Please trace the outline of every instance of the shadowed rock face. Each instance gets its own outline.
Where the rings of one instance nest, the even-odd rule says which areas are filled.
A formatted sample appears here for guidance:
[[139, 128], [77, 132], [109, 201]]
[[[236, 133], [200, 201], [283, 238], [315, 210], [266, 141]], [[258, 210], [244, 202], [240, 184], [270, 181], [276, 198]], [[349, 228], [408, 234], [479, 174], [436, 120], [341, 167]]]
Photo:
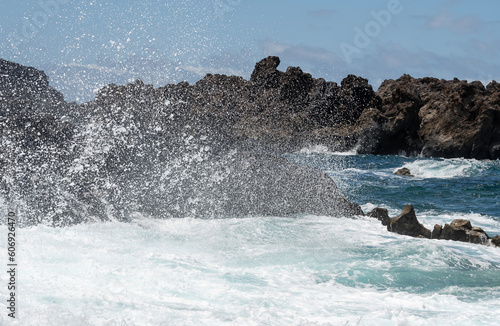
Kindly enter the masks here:
[[[255, 85], [238, 77], [208, 76], [193, 86], [183, 83], [156, 89], [139, 81], [125, 86], [109, 85], [101, 90], [94, 101], [80, 105], [66, 103], [48, 84], [45, 74], [34, 69], [11, 64], [17, 71], [15, 82], [5, 78], [0, 89], [5, 90], [0, 99], [2, 108], [0, 156], [1, 170], [1, 194], [10, 206], [24, 210], [22, 223], [27, 225], [40, 223], [57, 226], [99, 220], [117, 219], [125, 221], [140, 213], [159, 218], [194, 216], [205, 218], [274, 215], [282, 216], [305, 213], [347, 216], [362, 214], [361, 209], [339, 192], [333, 180], [320, 171], [299, 167], [248, 137], [236, 135], [234, 125], [243, 118], [248, 110], [243, 99], [258, 96], [262, 100]], [[293, 70], [280, 76], [280, 82], [292, 85], [272, 92], [276, 96], [304, 96], [294, 91], [296, 82], [311, 85], [311, 78], [299, 70]], [[28, 104], [25, 108], [16, 105], [21, 100]]]
[[[192, 87], [188, 86], [176, 89], [177, 94], [189, 99], [195, 99], [194, 112], [214, 115], [227, 122], [233, 137], [255, 139], [280, 152], [295, 151], [307, 145], [323, 144], [334, 150], [349, 150], [355, 147], [362, 154], [396, 154], [419, 155], [431, 157], [456, 157], [496, 159], [500, 157], [500, 85], [494, 81], [485, 87], [479, 82], [468, 83], [457, 79], [450, 81], [429, 78], [415, 79], [407, 75], [395, 80], [385, 80], [376, 94], [366, 79], [351, 75], [342, 80], [340, 87], [336, 83], [314, 78], [297, 67], [290, 67], [283, 72], [277, 69], [280, 63], [279, 57], [269, 57], [257, 63], [249, 81], [234, 76], [208, 75]], [[169, 90], [176, 86], [168, 86]]]
[[192, 107], [195, 114], [212, 115], [226, 124], [233, 138], [255, 140], [281, 153], [298, 150], [307, 145], [321, 143], [340, 150], [345, 150], [356, 145], [351, 130], [364, 109], [380, 106], [380, 101], [366, 79], [350, 75], [342, 81], [340, 86], [336, 83], [314, 78], [297, 67], [289, 67], [285, 72], [277, 70], [280, 60], [276, 57], [269, 57], [257, 63], [249, 81], [234, 76], [216, 75], [209, 75], [192, 86], [179, 87], [171, 85], [165, 86], [165, 94], [176, 99], [181, 97], [190, 102], [195, 102]]
[[428, 78], [416, 79], [406, 75], [396, 80], [385, 80], [376, 93], [382, 99], [382, 106], [379, 110], [365, 111], [358, 122], [360, 143], [367, 145], [361, 146], [360, 151], [365, 153], [394, 154], [403, 151], [409, 154], [420, 154], [427, 157], [459, 157], [483, 159], [496, 159], [500, 157], [500, 88], [496, 82], [490, 83], [486, 88], [479, 82], [468, 83], [457, 79], [450, 81]]
[[406, 205], [403, 210], [401, 214], [391, 219], [391, 220], [387, 228], [389, 231], [405, 235], [416, 237], [431, 238], [431, 231], [425, 228], [417, 219], [413, 206], [409, 205]]

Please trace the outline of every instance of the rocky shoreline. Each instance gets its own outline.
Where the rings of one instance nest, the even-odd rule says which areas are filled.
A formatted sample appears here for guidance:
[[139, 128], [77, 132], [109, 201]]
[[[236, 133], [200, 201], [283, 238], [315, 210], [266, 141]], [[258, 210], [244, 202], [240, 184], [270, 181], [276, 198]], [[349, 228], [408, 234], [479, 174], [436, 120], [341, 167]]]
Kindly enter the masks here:
[[[279, 58], [269, 57], [257, 63], [249, 81], [237, 76], [209, 75], [193, 85], [182, 83], [155, 88], [140, 81], [122, 86], [111, 84], [100, 90], [94, 101], [80, 104], [66, 102], [61, 93], [50, 87], [48, 77], [41, 71], [0, 59], [0, 166], [1, 170], [0, 191], [8, 202], [24, 205], [26, 209], [25, 225], [43, 224], [58, 226], [112, 219], [127, 221], [137, 212], [164, 218], [203, 215], [212, 218], [223, 216], [288, 215], [307, 213], [340, 216], [364, 215], [360, 207], [341, 194], [331, 178], [320, 171], [298, 166], [284, 159], [280, 154], [319, 144], [341, 151], [357, 149], [358, 153], [422, 155], [432, 157], [460, 157], [497, 160], [500, 156], [500, 85], [494, 81], [485, 87], [478, 82], [447, 81], [430, 78], [416, 79], [406, 75], [397, 80], [386, 80], [376, 93], [365, 78], [350, 75], [339, 84], [314, 78], [297, 67], [290, 67], [284, 72], [278, 70]], [[455, 222], [432, 231], [420, 227], [412, 209], [406, 209], [401, 216], [391, 219], [375, 214], [395, 232], [409, 235], [484, 243], [484, 237], [498, 246], [498, 241], [465, 223], [459, 227]]]
[[421, 238], [444, 240], [449, 240], [495, 246], [500, 247], [500, 236], [498, 235], [491, 237], [482, 229], [477, 227], [472, 227], [470, 220], [458, 219], [453, 220], [450, 224], [440, 225], [435, 225], [432, 231], [424, 227], [418, 220], [414, 209], [412, 205], [406, 205], [400, 215], [390, 218], [387, 209], [377, 208], [366, 214], [368, 217], [375, 218], [381, 221], [382, 225], [387, 226], [387, 231], [404, 235]]

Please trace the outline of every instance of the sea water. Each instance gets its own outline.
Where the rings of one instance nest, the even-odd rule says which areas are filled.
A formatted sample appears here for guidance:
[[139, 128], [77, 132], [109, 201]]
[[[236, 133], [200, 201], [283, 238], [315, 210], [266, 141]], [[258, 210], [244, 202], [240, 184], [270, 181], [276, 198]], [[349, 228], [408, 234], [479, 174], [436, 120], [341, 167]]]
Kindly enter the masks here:
[[[18, 286], [18, 325], [367, 325], [494, 325], [500, 322], [500, 248], [451, 241], [419, 239], [390, 233], [377, 220], [364, 217], [339, 219], [326, 216], [299, 215], [291, 217], [260, 216], [240, 219], [177, 219], [159, 220], [138, 214], [131, 223], [114, 222], [86, 224], [63, 228], [37, 226], [17, 230]], [[375, 207], [386, 207], [392, 217], [399, 214], [405, 204], [413, 204], [420, 222], [427, 227], [451, 222], [454, 218], [465, 218], [491, 235], [500, 234], [500, 162], [457, 159], [433, 159], [355, 155], [306, 150], [286, 157], [300, 164], [326, 171], [350, 199], [361, 204], [365, 212]], [[0, 273], [0, 296], [4, 303], [7, 296], [7, 273]], [[7, 265], [6, 225], [0, 234], [2, 258]], [[396, 176], [392, 173], [403, 166], [409, 168], [415, 177]], [[9, 325], [11, 321], [1, 303], [0, 324]]]

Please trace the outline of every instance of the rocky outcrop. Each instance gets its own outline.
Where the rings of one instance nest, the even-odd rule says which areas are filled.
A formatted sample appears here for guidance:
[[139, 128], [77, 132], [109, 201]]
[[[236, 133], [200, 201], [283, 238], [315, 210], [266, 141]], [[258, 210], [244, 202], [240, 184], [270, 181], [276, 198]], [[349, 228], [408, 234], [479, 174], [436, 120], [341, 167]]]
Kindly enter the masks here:
[[[279, 153], [297, 150], [307, 145], [322, 144], [333, 150], [347, 150], [356, 146], [361, 153], [382, 154], [405, 153], [432, 156], [459, 156], [483, 158], [498, 158], [500, 87], [496, 82], [484, 87], [478, 83], [439, 80], [430, 78], [414, 79], [409, 76], [384, 82], [376, 94], [366, 79], [350, 75], [339, 84], [315, 78], [295, 66], [279, 72], [280, 58], [270, 57], [257, 63], [249, 81], [237, 76], [209, 75], [193, 85], [182, 83], [155, 88], [140, 81], [120, 86], [112, 84], [100, 90], [94, 101], [80, 105], [65, 102], [61, 94], [49, 86], [47, 76], [38, 70], [2, 60], [0, 64], [0, 143], [1, 190], [7, 200], [18, 202], [21, 198], [32, 213], [27, 223], [70, 224], [88, 220], [127, 219], [136, 212], [162, 217], [185, 216], [240, 216], [266, 214], [283, 215], [298, 213], [328, 214], [338, 216], [362, 214], [359, 207], [340, 194], [332, 180], [319, 171], [298, 167], [282, 158]], [[416, 236], [454, 237], [463, 229], [456, 230], [450, 225], [430, 231], [422, 228], [411, 210], [389, 221], [382, 212], [373, 213], [391, 228]], [[478, 230], [464, 231], [470, 240]]]
[[500, 247], [500, 236], [497, 235], [492, 238], [482, 229], [477, 227], [472, 227], [471, 221], [462, 219], [456, 219], [449, 224], [445, 224], [444, 227], [440, 225], [435, 225], [432, 231], [424, 227], [418, 220], [416, 216], [415, 211], [412, 205], [406, 205], [401, 214], [393, 218], [388, 217], [387, 209], [376, 208], [367, 214], [368, 217], [376, 218], [381, 221], [384, 226], [387, 225], [387, 230], [398, 234], [421, 238], [445, 240], [449, 240], [474, 243], [485, 245], [492, 245]]
[[413, 206], [409, 205], [406, 205], [403, 210], [401, 214], [391, 219], [389, 225], [386, 227], [389, 231], [404, 235], [407, 235], [415, 237], [431, 238], [431, 231], [425, 228], [417, 219]]
[[500, 88], [495, 81], [485, 87], [479, 82], [467, 82], [456, 79], [451, 81], [428, 78], [417, 79], [405, 75], [397, 80], [385, 80], [376, 93], [382, 100], [382, 108], [364, 112], [357, 125], [360, 144], [371, 143], [360, 148], [361, 153], [392, 154], [405, 153], [409, 156], [419, 154], [425, 157], [459, 157], [483, 159], [495, 159], [500, 157]]
[[396, 80], [385, 80], [376, 93], [365, 79], [351, 75], [342, 80], [341, 85], [314, 78], [297, 67], [288, 67], [285, 72], [277, 70], [280, 63], [279, 57], [269, 57], [257, 63], [249, 82], [235, 76], [209, 75], [192, 87], [185, 87], [189, 98], [196, 98], [195, 112], [211, 113], [229, 122], [234, 137], [250, 138], [266, 144], [281, 152], [293, 151], [308, 145], [323, 144], [334, 150], [349, 150], [355, 147], [360, 154], [395, 154], [418, 155], [429, 157], [459, 157], [485, 159], [500, 158], [500, 85], [494, 81], [485, 87], [479, 82], [470, 83], [456, 79], [451, 81], [428, 78], [416, 79], [406, 75]]
[[398, 169], [394, 174], [396, 175], [405, 176], [414, 177], [414, 175], [412, 175], [410, 170], [407, 168], [400, 168], [402, 169]]
[[365, 215], [372, 218], [375, 218], [381, 221], [382, 225], [386, 226], [390, 225], [391, 221], [391, 218], [389, 217], [388, 210], [386, 209], [380, 208], [376, 208]]
[[486, 244], [490, 238], [481, 228], [476, 227], [472, 227], [472, 226], [469, 220], [457, 219], [448, 224], [445, 224], [444, 227], [438, 225], [434, 227], [433, 238], [439, 239], [460, 241], [465, 242], [469, 242], [482, 244]]
[[168, 84], [164, 89], [166, 96], [175, 99], [181, 98], [192, 104], [192, 113], [202, 116], [210, 115], [222, 121], [234, 139], [252, 139], [279, 152], [295, 151], [311, 144], [324, 144], [339, 150], [346, 150], [357, 144], [351, 130], [363, 111], [368, 108], [380, 106], [380, 101], [366, 79], [350, 75], [343, 80], [340, 86], [336, 83], [314, 78], [297, 67], [288, 67], [285, 72], [277, 70], [280, 60], [276, 57], [269, 57], [257, 63], [249, 81], [239, 77], [220, 75], [208, 75], [194, 85], [180, 87]]
[[49, 86], [49, 77], [43, 72], [31, 67], [26, 67], [16, 63], [0, 59], [0, 96], [2, 105], [6, 101], [19, 101], [54, 102], [63, 100], [63, 95], [59, 92]]
[[[262, 104], [271, 113], [273, 103], [288, 100], [292, 97], [307, 101], [308, 87], [313, 87], [314, 82], [310, 76], [296, 69], [277, 74], [280, 87], [269, 89], [269, 98], [259, 93], [265, 86], [236, 77], [209, 75], [195, 85], [184, 83], [157, 88], [139, 81], [125, 86], [110, 85], [100, 90], [94, 101], [80, 105], [66, 103], [48, 84], [45, 74], [34, 69], [8, 63], [16, 73], [13, 82], [2, 80], [2, 96], [0, 100], [2, 107], [0, 154], [1, 173], [0, 194], [13, 210], [16, 206], [23, 209], [19, 222], [24, 225], [43, 224], [58, 226], [109, 219], [127, 221], [139, 213], [158, 218], [185, 217], [215, 218], [272, 215], [285, 216], [302, 213], [323, 214], [340, 217], [363, 214], [359, 206], [340, 193], [332, 179], [321, 171], [298, 166], [275, 153], [270, 146], [263, 145], [247, 136], [243, 128], [240, 135], [234, 125], [249, 116], [248, 110], [259, 110]], [[253, 96], [253, 107], [244, 105]], [[29, 105], [19, 107], [19, 100]], [[304, 86], [305, 93], [296, 90]]]

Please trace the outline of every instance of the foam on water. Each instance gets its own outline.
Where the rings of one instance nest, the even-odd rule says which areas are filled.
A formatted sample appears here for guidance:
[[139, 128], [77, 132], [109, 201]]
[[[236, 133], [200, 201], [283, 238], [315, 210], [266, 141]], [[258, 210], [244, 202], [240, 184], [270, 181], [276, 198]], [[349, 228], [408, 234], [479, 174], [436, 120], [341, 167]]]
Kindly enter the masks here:
[[[426, 159], [424, 160], [418, 160], [408, 163], [403, 166], [409, 169], [414, 176], [418, 178], [439, 178], [443, 179], [459, 177], [469, 177], [481, 172], [488, 168], [493, 163], [489, 161], [484, 162], [472, 159]], [[399, 168], [394, 170], [395, 173]]]
[[[415, 239], [389, 233], [374, 219], [335, 219], [328, 217], [303, 216], [292, 218], [263, 217], [259, 218], [206, 220], [196, 219], [177, 219], [161, 220], [139, 219], [132, 223], [99, 223], [58, 229], [40, 226], [19, 230], [19, 307], [23, 325], [323, 325], [439, 325], [475, 325], [495, 323], [500, 312], [497, 302], [500, 294], [500, 251], [495, 248], [444, 241]], [[6, 283], [6, 276], [2, 274], [2, 283]]]

